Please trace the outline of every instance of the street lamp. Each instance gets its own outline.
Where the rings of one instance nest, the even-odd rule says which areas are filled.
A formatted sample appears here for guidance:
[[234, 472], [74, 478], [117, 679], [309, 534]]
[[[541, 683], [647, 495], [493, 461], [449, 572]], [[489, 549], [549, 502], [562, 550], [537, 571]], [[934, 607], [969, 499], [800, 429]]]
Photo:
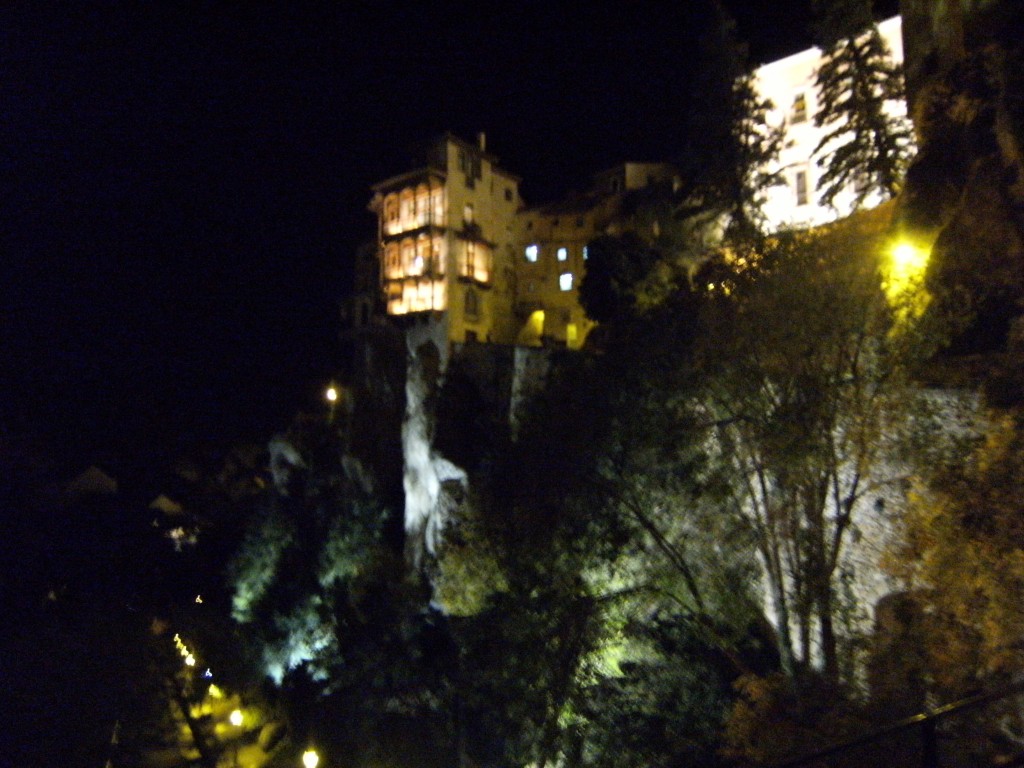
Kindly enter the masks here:
[[325, 391], [325, 398], [329, 405], [329, 423], [333, 423], [334, 420], [335, 410], [339, 396], [338, 390], [334, 384], [330, 384]]
[[319, 762], [319, 755], [314, 749], [310, 748], [305, 751], [302, 756], [302, 761], [304, 768], [316, 768]]
[[886, 280], [886, 292], [891, 302], [912, 297], [911, 291], [919, 291], [928, 264], [931, 250], [926, 244], [903, 238], [893, 243], [889, 246]]
[[[241, 710], [236, 708], [229, 714], [229, 723], [236, 728], [240, 728], [243, 723], [243, 715]], [[239, 742], [241, 737], [241, 733], [235, 735], [234, 744], [234, 764], [235, 768], [238, 768], [239, 764]]]

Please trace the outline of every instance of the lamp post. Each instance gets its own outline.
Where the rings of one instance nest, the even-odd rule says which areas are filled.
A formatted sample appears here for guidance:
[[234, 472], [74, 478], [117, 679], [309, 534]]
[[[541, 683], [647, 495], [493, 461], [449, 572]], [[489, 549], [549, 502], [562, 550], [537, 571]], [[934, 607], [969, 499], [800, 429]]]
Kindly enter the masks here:
[[[241, 709], [234, 709], [229, 716], [229, 723], [236, 728], [241, 728], [243, 721], [243, 715]], [[241, 735], [240, 733], [235, 735], [234, 744], [234, 764], [235, 768], [238, 768], [239, 764], [239, 742]]]
[[332, 382], [325, 391], [325, 398], [329, 405], [329, 412], [328, 423], [333, 424], [334, 421], [335, 411], [339, 395], [337, 387]]

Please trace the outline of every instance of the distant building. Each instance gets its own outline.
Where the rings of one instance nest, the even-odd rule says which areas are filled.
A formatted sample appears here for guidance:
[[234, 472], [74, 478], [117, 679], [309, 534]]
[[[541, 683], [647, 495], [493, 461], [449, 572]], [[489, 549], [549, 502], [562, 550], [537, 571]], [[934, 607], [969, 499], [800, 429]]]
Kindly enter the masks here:
[[515, 214], [521, 205], [517, 177], [500, 168], [496, 157], [487, 153], [483, 133], [475, 145], [447, 133], [428, 147], [421, 167], [375, 184], [369, 209], [378, 215], [378, 255], [386, 315], [393, 317], [408, 317], [410, 321], [427, 318], [445, 325], [448, 342], [492, 341], [498, 343], [512, 343], [516, 332], [512, 309], [514, 300], [513, 241]]
[[678, 181], [675, 169], [670, 164], [626, 162], [595, 175], [592, 188], [584, 194], [573, 194], [556, 203], [522, 210], [517, 217], [517, 253], [515, 267], [517, 290], [515, 307], [521, 326], [516, 342], [523, 345], [555, 345], [579, 348], [595, 324], [585, 314], [578, 301], [578, 289], [586, 269], [588, 243], [603, 234], [620, 234], [634, 225], [623, 206], [632, 193], [659, 185], [670, 187]]
[[[381, 313], [409, 324], [428, 322], [442, 326], [435, 335], [456, 344], [477, 342], [579, 348], [594, 325], [579, 305], [578, 290], [586, 270], [588, 243], [602, 235], [634, 231], [647, 241], [656, 242], [669, 219], [648, 211], [638, 216], [637, 200], [648, 190], [675, 190], [680, 185], [676, 170], [670, 164], [627, 162], [595, 175], [590, 189], [551, 204], [527, 208], [519, 196], [519, 178], [500, 167], [497, 158], [487, 152], [483, 133], [474, 144], [447, 133], [428, 145], [419, 167], [375, 184], [369, 208], [378, 218], [377, 246], [362, 252], [356, 272], [361, 284], [343, 307], [344, 325], [353, 329], [363, 328]], [[777, 164], [784, 183], [768, 191], [765, 210], [769, 230], [818, 226], [851, 214], [856, 190], [837, 196], [834, 207], [820, 206], [816, 186], [822, 173], [815, 150], [828, 129], [814, 126], [814, 115], [818, 108], [815, 78], [823, 57], [819, 48], [811, 48], [759, 67], [754, 74], [759, 95], [773, 103], [768, 122], [784, 127], [784, 144]], [[904, 60], [899, 16], [881, 22], [878, 28], [896, 63]], [[870, 197], [864, 202], [868, 208], [881, 201]], [[905, 112], [905, 104], [893, 104], [893, 109]]]
[[[579, 348], [593, 325], [578, 303], [578, 288], [585, 271], [588, 242], [603, 234], [620, 232], [626, 224], [620, 213], [628, 193], [659, 183], [672, 184], [675, 169], [662, 163], [624, 163], [595, 176], [593, 189], [547, 206], [526, 209], [518, 191], [519, 178], [501, 168], [495, 156], [487, 153], [483, 133], [475, 145], [447, 133], [428, 147], [423, 166], [375, 184], [369, 208], [378, 218], [377, 258], [385, 315], [400, 321], [441, 323], [448, 343], [485, 342], [531, 346], [553, 345]], [[343, 310], [347, 326], [366, 326], [373, 303], [364, 284]]]
[[[816, 47], [808, 49], [762, 66], [755, 70], [755, 82], [760, 96], [771, 100], [774, 106], [768, 117], [769, 123], [785, 127], [784, 145], [779, 158], [778, 169], [782, 171], [784, 184], [770, 189], [765, 209], [769, 229], [802, 228], [824, 224], [849, 215], [852, 211], [854, 189], [836, 198], [834, 208], [819, 205], [816, 187], [823, 170], [818, 165], [815, 150], [828, 129], [814, 126], [814, 116], [818, 108], [815, 84], [816, 73], [822, 61], [822, 51]], [[895, 16], [877, 25], [895, 63], [903, 63], [901, 17]], [[869, 207], [881, 201], [869, 199], [865, 203]], [[893, 105], [905, 114], [905, 104]]]

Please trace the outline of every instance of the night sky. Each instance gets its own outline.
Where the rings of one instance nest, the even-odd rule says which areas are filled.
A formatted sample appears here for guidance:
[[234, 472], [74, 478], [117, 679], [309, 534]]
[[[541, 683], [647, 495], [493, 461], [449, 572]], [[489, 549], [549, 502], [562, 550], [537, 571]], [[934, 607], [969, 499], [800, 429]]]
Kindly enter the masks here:
[[[346, 291], [352, 252], [375, 232], [367, 206], [370, 183], [409, 168], [412, 147], [447, 129], [471, 140], [481, 130], [504, 167], [522, 176], [524, 199], [533, 204], [585, 185], [590, 174], [624, 159], [659, 160], [677, 153], [702, 18], [697, 2], [592, 4], [581, 14], [558, 2], [453, 6], [430, 3], [320, 4], [179, 3], [61, 4], [16, 1], [0, 9], [0, 430], [30, 431], [67, 446], [117, 449], [281, 427], [337, 365], [337, 301]], [[769, 60], [809, 45], [808, 2], [737, 2], [731, 8], [756, 61]]]

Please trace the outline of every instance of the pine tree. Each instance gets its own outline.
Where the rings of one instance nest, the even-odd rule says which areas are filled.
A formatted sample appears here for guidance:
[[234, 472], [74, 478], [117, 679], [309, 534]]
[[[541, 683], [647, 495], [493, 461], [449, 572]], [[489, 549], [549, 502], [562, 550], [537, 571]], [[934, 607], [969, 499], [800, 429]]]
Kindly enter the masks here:
[[731, 239], [745, 239], [762, 233], [765, 220], [763, 210], [767, 189], [783, 182], [781, 171], [768, 171], [776, 166], [783, 139], [783, 128], [770, 126], [765, 118], [773, 106], [770, 100], [759, 98], [755, 87], [753, 75], [748, 72], [735, 81], [732, 90], [732, 112], [731, 132], [735, 176], [732, 217], [727, 232]]
[[707, 23], [708, 32], [701, 40], [702, 71], [695, 80], [690, 102], [701, 107], [693, 110], [684, 152], [678, 163], [682, 174], [691, 184], [685, 195], [687, 201], [680, 212], [684, 215], [713, 211], [728, 217], [727, 237], [743, 239], [760, 233], [764, 220], [762, 209], [767, 189], [781, 182], [781, 175], [764, 171], [775, 165], [782, 142], [782, 130], [770, 128], [765, 119], [772, 102], [758, 97], [747, 61], [747, 48], [736, 39], [735, 22], [720, 2], [712, 2]]
[[890, 105], [904, 99], [902, 67], [895, 63], [872, 17], [870, 0], [827, 0], [820, 4], [817, 37], [825, 56], [815, 78], [820, 106], [814, 117], [815, 125], [828, 130], [815, 149], [819, 166], [825, 169], [817, 184], [821, 204], [831, 206], [842, 191], [852, 187], [855, 192], [854, 207], [859, 207], [870, 194], [877, 193], [887, 200], [896, 195], [900, 189], [909, 159], [910, 131], [906, 118], [893, 114]]

